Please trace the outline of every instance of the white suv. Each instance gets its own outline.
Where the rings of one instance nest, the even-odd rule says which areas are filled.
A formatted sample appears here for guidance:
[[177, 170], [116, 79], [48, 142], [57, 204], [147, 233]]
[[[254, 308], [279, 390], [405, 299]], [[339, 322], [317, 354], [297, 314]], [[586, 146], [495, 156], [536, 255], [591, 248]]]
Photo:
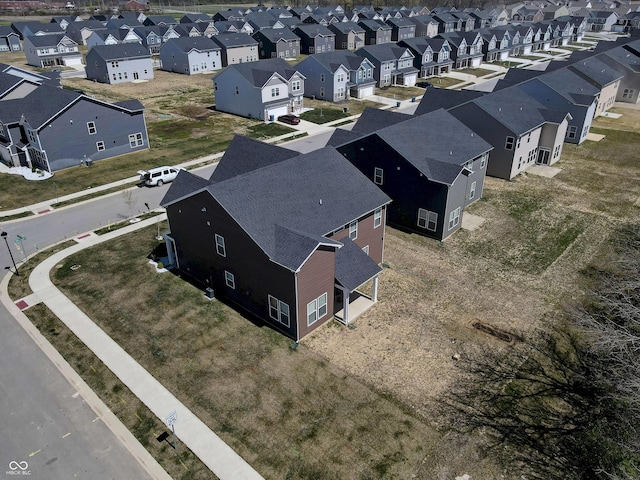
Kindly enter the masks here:
[[185, 169], [181, 167], [175, 167], [163, 166], [147, 170], [142, 170], [137, 172], [140, 176], [141, 183], [148, 186], [161, 186], [165, 183], [173, 181], [181, 170]]

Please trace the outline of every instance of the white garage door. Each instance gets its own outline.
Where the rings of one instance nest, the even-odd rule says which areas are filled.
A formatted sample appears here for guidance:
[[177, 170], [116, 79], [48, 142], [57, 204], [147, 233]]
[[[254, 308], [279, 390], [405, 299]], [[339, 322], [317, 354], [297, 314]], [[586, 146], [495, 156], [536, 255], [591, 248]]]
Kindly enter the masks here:
[[374, 95], [375, 90], [375, 86], [371, 85], [360, 89], [359, 97], [360, 99], [366, 97], [373, 95]]
[[82, 58], [81, 56], [79, 57], [67, 57], [63, 59], [64, 63], [65, 66], [80, 65], [82, 65]]
[[413, 86], [416, 84], [417, 80], [417, 73], [415, 74], [410, 74], [405, 76], [404, 79], [404, 86]]
[[267, 120], [271, 121], [271, 117], [273, 117], [273, 120], [276, 120], [278, 116], [287, 114], [288, 112], [288, 107], [289, 106], [285, 105], [284, 106], [269, 108], [271, 109], [267, 109], [267, 115], [266, 120]]

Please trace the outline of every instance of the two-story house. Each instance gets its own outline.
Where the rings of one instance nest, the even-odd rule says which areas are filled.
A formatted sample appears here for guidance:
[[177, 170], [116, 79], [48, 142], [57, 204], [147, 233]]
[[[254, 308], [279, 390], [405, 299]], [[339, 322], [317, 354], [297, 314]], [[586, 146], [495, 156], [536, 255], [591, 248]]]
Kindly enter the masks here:
[[110, 104], [70, 90], [41, 85], [23, 97], [3, 100], [0, 112], [0, 159], [9, 166], [22, 166], [39, 169], [50, 172], [149, 148], [147, 133], [142, 104], [137, 99]]
[[416, 25], [415, 37], [435, 37], [438, 33], [438, 22], [429, 15], [416, 15], [418, 16], [408, 17], [408, 19]]
[[357, 23], [348, 21], [349, 22], [342, 22], [330, 24], [328, 28], [336, 35], [335, 42], [336, 49], [355, 51], [365, 45], [365, 30], [359, 25]]
[[640, 41], [637, 40], [629, 44], [611, 49], [598, 56], [598, 59], [612, 68], [622, 75], [616, 98], [616, 101], [628, 103], [639, 103], [640, 99]]
[[446, 40], [451, 49], [451, 59], [454, 63], [454, 68], [459, 69], [473, 67], [478, 67], [482, 62], [483, 57], [482, 48], [482, 38], [478, 31], [472, 32], [462, 32], [440, 33], [438, 37]]
[[595, 112], [595, 116], [601, 115], [613, 106], [617, 97], [621, 79], [623, 75], [602, 61], [597, 57], [591, 57], [571, 64], [568, 68], [593, 85], [600, 89], [600, 93]]
[[415, 37], [416, 28], [416, 24], [407, 17], [402, 17], [398, 18], [391, 18], [386, 21], [387, 25], [391, 26], [392, 30], [392, 35], [391, 37], [393, 42], [398, 42], [402, 40], [413, 38]]
[[361, 19], [358, 23], [365, 31], [365, 45], [377, 45], [392, 42], [392, 27], [381, 21], [370, 19]]
[[123, 44], [95, 46], [87, 53], [85, 70], [87, 79], [109, 84], [124, 83], [139, 80], [148, 80], [154, 78], [153, 66], [150, 52], [144, 45], [128, 43]]
[[335, 34], [325, 26], [317, 24], [304, 24], [298, 26], [293, 29], [293, 33], [297, 35], [300, 39], [300, 51], [304, 54], [309, 54], [329, 52], [335, 50]]
[[260, 30], [254, 33], [253, 37], [258, 43], [259, 56], [261, 59], [278, 57], [288, 59], [296, 59], [300, 54], [300, 38], [294, 32], [287, 28], [279, 28], [277, 29], [268, 29]]
[[190, 75], [201, 73], [210, 73], [218, 70], [222, 68], [221, 50], [219, 46], [208, 37], [182, 37], [167, 41], [162, 47], [160, 51], [160, 58], [163, 70]]
[[95, 46], [100, 45], [113, 45], [123, 43], [133, 43], [142, 44], [142, 38], [136, 34], [133, 30], [125, 29], [109, 29], [105, 30], [101, 30], [92, 32], [87, 39], [86, 43], [89, 50]]
[[[356, 302], [364, 302], [368, 308], [377, 301], [378, 277], [384, 249], [385, 211], [390, 199], [334, 149], [327, 147], [303, 155], [278, 147], [235, 137], [209, 181], [185, 171], [180, 173], [161, 202], [166, 211], [171, 231], [165, 235], [171, 264], [183, 275], [249, 314], [251, 318], [297, 341], [334, 317], [347, 325], [356, 318], [349, 307]], [[372, 284], [370, 296], [355, 290], [367, 282]]]
[[26, 57], [27, 64], [41, 68], [45, 67], [78, 65], [82, 65], [82, 55], [78, 50], [78, 44], [65, 34], [54, 34], [50, 35], [26, 36], [24, 39], [23, 46]]
[[409, 48], [387, 43], [378, 45], [368, 45], [354, 52], [359, 56], [367, 58], [375, 67], [373, 74], [377, 82], [378, 87], [385, 87], [393, 85], [408, 86], [412, 86], [416, 84], [417, 78], [419, 71], [414, 65], [414, 55]]
[[222, 33], [218, 35], [210, 38], [221, 47], [221, 53], [223, 65], [224, 66], [257, 61], [259, 57], [258, 46], [258, 42], [249, 35], [242, 33]]
[[284, 59], [275, 58], [253, 62], [231, 65], [218, 74], [213, 78], [215, 101], [217, 110], [251, 118], [255, 118], [267, 121], [274, 121], [278, 116], [289, 113], [298, 113], [303, 107], [303, 101], [305, 78], [294, 68], [289, 65]]
[[524, 171], [537, 161], [541, 149], [550, 152], [549, 165], [560, 158], [570, 115], [567, 111], [563, 112], [548, 109], [546, 105], [540, 103], [515, 86], [481, 96], [448, 111], [493, 146], [487, 169], [487, 175], [509, 180]]
[[386, 193], [393, 201], [388, 207], [387, 224], [442, 241], [460, 228], [464, 209], [482, 197], [486, 168], [492, 146], [450, 114], [442, 109], [424, 115], [410, 116], [398, 113], [367, 108], [348, 135], [343, 135], [337, 130], [330, 142], [342, 154]]
[[[347, 101], [350, 97], [350, 69], [347, 63], [345, 54], [341, 51], [331, 52], [311, 55], [296, 65], [296, 69], [305, 77], [305, 96], [335, 102]], [[358, 58], [362, 58], [356, 55], [352, 55]]]

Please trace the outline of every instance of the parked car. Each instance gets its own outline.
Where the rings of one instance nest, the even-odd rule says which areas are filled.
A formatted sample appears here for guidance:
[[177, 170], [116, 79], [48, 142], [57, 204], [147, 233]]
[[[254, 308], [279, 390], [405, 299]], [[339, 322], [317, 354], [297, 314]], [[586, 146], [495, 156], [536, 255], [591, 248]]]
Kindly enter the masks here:
[[163, 166], [147, 170], [142, 170], [137, 172], [140, 176], [140, 181], [143, 185], [150, 186], [161, 186], [165, 183], [173, 181], [181, 170], [185, 169], [181, 167], [175, 167]]
[[287, 115], [282, 115], [278, 117], [277, 116], [277, 120], [283, 123], [285, 123], [293, 125], [298, 125], [300, 122], [300, 118], [295, 115], [291, 114], [285, 114]]
[[433, 85], [431, 82], [425, 81], [418, 81], [416, 84], [417, 87], [426, 88], [433, 87]]

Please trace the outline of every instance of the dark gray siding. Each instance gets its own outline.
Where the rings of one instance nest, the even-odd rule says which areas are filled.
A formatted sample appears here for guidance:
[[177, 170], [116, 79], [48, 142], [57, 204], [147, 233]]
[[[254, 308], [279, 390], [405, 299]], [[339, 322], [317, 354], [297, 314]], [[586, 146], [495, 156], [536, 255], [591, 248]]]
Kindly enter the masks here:
[[[373, 135], [364, 139], [353, 142], [338, 149], [348, 160], [374, 182], [374, 171], [376, 167], [383, 169], [383, 184], [378, 186], [392, 199], [392, 203], [388, 206], [387, 219], [387, 224], [405, 230], [417, 232], [423, 235], [438, 239], [442, 239], [447, 234], [443, 229], [444, 217], [447, 204], [448, 186], [428, 179], [377, 136]], [[418, 227], [417, 218], [419, 208], [438, 213], [437, 227], [435, 232]]]
[[[81, 99], [49, 124], [43, 127], [39, 132], [40, 141], [47, 154], [52, 171], [78, 165], [84, 160], [99, 160], [148, 148], [148, 141], [143, 112], [133, 114], [92, 102], [87, 99]], [[142, 133], [143, 145], [131, 149], [128, 135]], [[86, 122], [95, 122], [96, 134], [90, 136]], [[99, 141], [104, 142], [105, 150], [99, 152], [95, 143]]]
[[[307, 261], [297, 275], [298, 281], [298, 296], [299, 300], [298, 311], [298, 317], [300, 320], [300, 339], [333, 317], [334, 304], [335, 266], [335, 249], [326, 247], [319, 247]], [[327, 293], [327, 314], [318, 320], [310, 326], [307, 325], [307, 304], [322, 295], [323, 293]]]

